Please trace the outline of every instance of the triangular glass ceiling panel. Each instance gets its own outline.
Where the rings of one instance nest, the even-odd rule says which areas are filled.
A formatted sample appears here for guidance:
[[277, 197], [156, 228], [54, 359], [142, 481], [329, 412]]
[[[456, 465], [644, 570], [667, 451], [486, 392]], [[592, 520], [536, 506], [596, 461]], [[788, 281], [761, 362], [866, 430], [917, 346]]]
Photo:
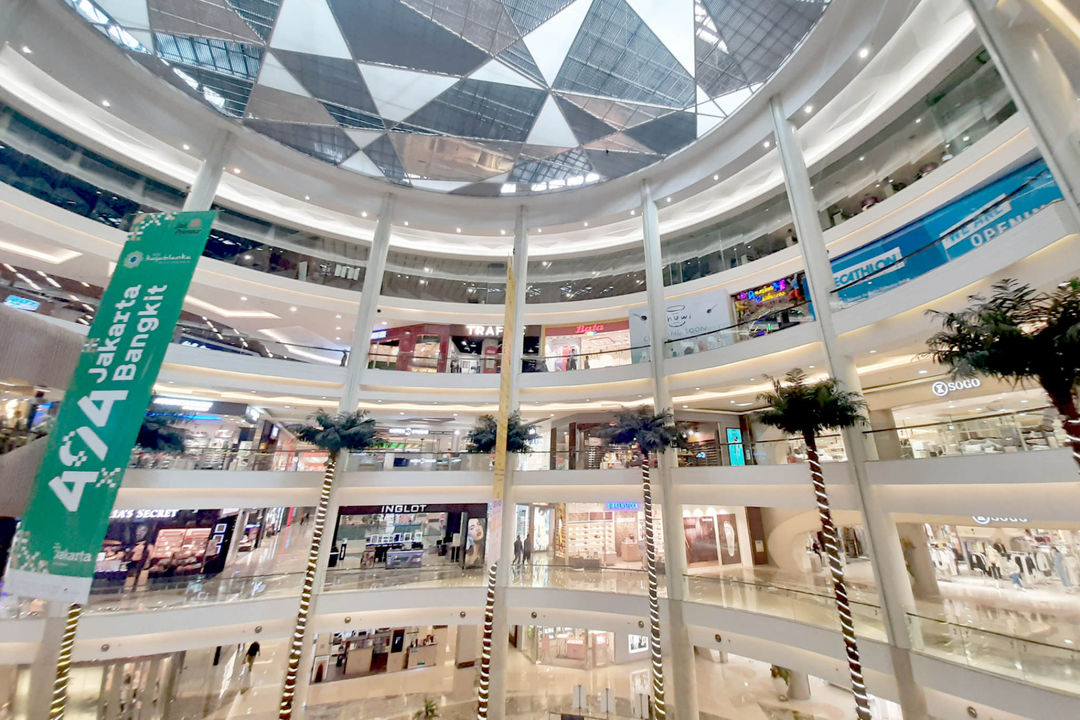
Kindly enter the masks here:
[[526, 141], [528, 144], [537, 145], [572, 147], [580, 144], [558, 107], [553, 97], [549, 95], [539, 113]]
[[405, 170], [411, 178], [438, 181], [462, 180], [462, 184], [483, 180], [511, 171], [517, 152], [498, 152], [474, 142], [444, 136], [403, 133], [391, 133], [389, 137]]
[[686, 71], [692, 75], [695, 67], [693, 36], [695, 21], [694, 0], [627, 0], [630, 7], [646, 24]]
[[253, 81], [258, 75], [264, 50], [261, 46], [209, 38], [180, 36], [156, 31], [154, 37], [156, 54], [160, 57], [171, 62], [199, 68], [213, 72]]
[[271, 40], [271, 48], [319, 55], [329, 57], [349, 59], [351, 55], [333, 14], [325, 0], [284, 0]]
[[623, 130], [657, 118], [672, 112], [670, 108], [651, 106], [609, 99], [566, 93], [557, 94], [566, 99], [583, 110], [618, 130]]
[[690, 112], [677, 112], [627, 130], [628, 135], [641, 142], [660, 154], [669, 154], [685, 146], [697, 138], [697, 122], [695, 114]]
[[518, 31], [500, 0], [402, 0], [406, 4], [430, 19], [492, 55], [497, 54], [520, 38]]
[[541, 89], [541, 85], [500, 61], [493, 58], [469, 75], [470, 79]]
[[272, 52], [267, 52], [262, 63], [258, 80], [258, 84], [294, 94], [310, 96], [311, 94], [276, 58]]
[[462, 80], [405, 120], [408, 124], [455, 136], [481, 139], [525, 141], [537, 115], [543, 105], [546, 97], [544, 91], [467, 79]]
[[314, 97], [336, 105], [353, 108], [369, 113], [377, 114], [378, 110], [356, 63], [350, 60], [279, 50], [274, 53], [282, 64]]
[[542, 85], [546, 84], [543, 76], [523, 40], [519, 40], [498, 55], [498, 59], [515, 68], [526, 76]]
[[264, 42], [268, 42], [279, 14], [281, 3], [277, 0], [226, 0], [229, 6], [242, 17], [249, 26], [262, 38]]
[[736, 61], [749, 82], [762, 82], [773, 74], [815, 24], [828, 4], [828, 0], [700, 0], [712, 18], [719, 35], [726, 45], [727, 51]]
[[397, 0], [329, 0], [330, 6], [355, 59], [365, 62], [383, 64], [423, 71], [456, 75], [468, 74], [489, 58], [485, 52], [425, 17]]
[[357, 147], [340, 128], [287, 123], [282, 123], [260, 120], [246, 120], [244, 124], [259, 132], [267, 135], [290, 147], [308, 155], [336, 164], [342, 162], [356, 152]]
[[336, 126], [337, 122], [318, 101], [310, 97], [286, 92], [264, 85], [256, 85], [248, 101], [245, 112], [246, 117], [256, 119], [295, 123]]
[[524, 41], [542, 74], [547, 85], [552, 86], [566, 58], [567, 53], [588, 13], [590, 0], [575, 0], [570, 5], [524, 37]]
[[382, 173], [387, 177], [394, 180], [404, 181], [406, 177], [405, 171], [391, 141], [386, 135], [368, 145], [363, 151], [379, 168]]
[[618, 133], [602, 138], [598, 139], [586, 145], [586, 149], [599, 150], [608, 150], [618, 152], [653, 154], [652, 150], [625, 133]]
[[595, 0], [575, 40], [568, 53], [553, 87], [562, 90], [681, 109], [693, 106], [695, 101], [694, 79], [624, 0]]
[[531, 184], [555, 180], [564, 180], [577, 177], [582, 177], [594, 171], [585, 152], [579, 148], [575, 148], [547, 159], [523, 162], [516, 165], [509, 177], [509, 181]]
[[244, 20], [221, 0], [150, 0], [147, 4], [151, 27], [155, 31], [178, 35], [183, 35], [219, 39], [237, 42], [262, 44], [263, 40]]
[[192, 66], [180, 66], [183, 72], [198, 83], [196, 94], [200, 95], [205, 101], [221, 113], [235, 117], [242, 117], [253, 86], [252, 82], [238, 78], [221, 75]]
[[555, 96], [555, 100], [578, 140], [582, 144], [586, 144], [594, 140], [612, 134], [616, 130], [593, 115], [587, 112], [565, 98]]
[[458, 78], [451, 76], [437, 75], [378, 65], [360, 64], [359, 68], [383, 117], [396, 122], [404, 119], [454, 84]]
[[383, 120], [378, 115], [336, 105], [328, 102], [320, 101], [320, 103], [335, 120], [343, 127], [365, 129], [375, 129], [381, 132], [386, 130]]
[[502, 0], [505, 8], [522, 35], [527, 34], [538, 27], [557, 13], [570, 4], [571, 0]]
[[586, 153], [597, 173], [606, 178], [612, 178], [627, 175], [662, 159], [662, 155], [619, 152], [614, 152], [606, 150], [585, 150]]

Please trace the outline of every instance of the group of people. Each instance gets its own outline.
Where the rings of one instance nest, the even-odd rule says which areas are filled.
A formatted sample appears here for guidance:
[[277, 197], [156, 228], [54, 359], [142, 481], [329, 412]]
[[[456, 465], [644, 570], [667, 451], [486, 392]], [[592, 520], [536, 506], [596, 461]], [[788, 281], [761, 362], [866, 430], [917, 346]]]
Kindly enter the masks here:
[[514, 541], [514, 559], [513, 564], [517, 566], [531, 563], [532, 545], [531, 533], [526, 535], [524, 542], [519, 534]]

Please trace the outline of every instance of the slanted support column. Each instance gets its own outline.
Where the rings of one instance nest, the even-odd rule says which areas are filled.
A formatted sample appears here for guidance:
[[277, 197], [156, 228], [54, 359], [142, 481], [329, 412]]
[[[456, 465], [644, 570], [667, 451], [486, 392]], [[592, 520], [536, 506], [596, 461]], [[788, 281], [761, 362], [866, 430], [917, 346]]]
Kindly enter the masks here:
[[[379, 299], [393, 221], [394, 195], [386, 194], [382, 201], [365, 275], [357, 317], [353, 330], [351, 350], [346, 365], [345, 381], [338, 407], [339, 412], [354, 412], [359, 404], [362, 375], [367, 363], [370, 346], [370, 335]], [[337, 462], [336, 471], [338, 476], [332, 486], [327, 515], [327, 534], [321, 543], [311, 600], [310, 614], [313, 619], [317, 614], [319, 598], [324, 587], [339, 507], [340, 475], [348, 470], [347, 454]], [[301, 720], [305, 714], [314, 648], [313, 624], [309, 622], [306, 629], [296, 686], [292, 718]]]
[[225, 167], [228, 162], [231, 149], [235, 141], [235, 136], [231, 129], [221, 129], [215, 135], [210, 145], [206, 150], [202, 163], [185, 199], [182, 209], [186, 211], [194, 211], [209, 210], [213, 203]]
[[[506, 452], [505, 444], [501, 443], [495, 452], [503, 458], [496, 457], [496, 485], [502, 462], [502, 505], [499, 509], [501, 534], [497, 539], [499, 551], [495, 559], [496, 567], [490, 653], [487, 716], [490, 720], [502, 720], [506, 717], [506, 674], [509, 650], [508, 639], [509, 635], [507, 589], [511, 584], [516, 496], [514, 484], [515, 465]], [[527, 281], [528, 241], [525, 225], [525, 207], [520, 205], [516, 216], [514, 246], [509, 268], [505, 310], [499, 397], [500, 433], [506, 433], [501, 420], [517, 409], [523, 348], [524, 320]], [[496, 487], [496, 499], [500, 495]]]
[[[659, 482], [664, 541], [665, 582], [668, 600], [661, 627], [661, 637], [669, 668], [665, 674], [665, 692], [669, 716], [681, 720], [697, 720], [699, 714], [694, 652], [683, 615], [682, 602], [686, 594], [685, 574], [687, 569], [683, 536], [682, 504], [672, 473], [674, 458], [669, 451], [659, 455], [657, 478]], [[665, 357], [667, 333], [667, 311], [664, 290], [658, 212], [647, 181], [641, 186], [643, 232], [645, 257], [647, 305], [654, 407], [657, 412], [673, 408], [665, 368]]]
[[[921, 720], [927, 717], [925, 696], [914, 680], [909, 652], [911, 644], [906, 624], [906, 613], [914, 610], [914, 602], [896, 527], [867, 476], [866, 462], [877, 457], [872, 440], [862, 433], [865, 428], [847, 428], [843, 433], [857, 501], [871, 544], [870, 560], [877, 583], [899, 697], [905, 720]], [[839, 381], [843, 389], [860, 393], [862, 389], [854, 359], [841, 351], [834, 323], [834, 279], [812, 193], [808, 168], [795, 130], [784, 111], [780, 98], [772, 97], [771, 104], [777, 145], [817, 322], [831, 375]]]
[[1080, 16], [1074, 3], [1039, 0], [965, 0], [971, 12], [981, 39], [995, 61], [996, 66], [1018, 107], [1025, 117], [1041, 152], [1051, 170], [1074, 217], [1080, 224], [1080, 104], [1077, 99], [1080, 94], [1080, 43], [1075, 36]]

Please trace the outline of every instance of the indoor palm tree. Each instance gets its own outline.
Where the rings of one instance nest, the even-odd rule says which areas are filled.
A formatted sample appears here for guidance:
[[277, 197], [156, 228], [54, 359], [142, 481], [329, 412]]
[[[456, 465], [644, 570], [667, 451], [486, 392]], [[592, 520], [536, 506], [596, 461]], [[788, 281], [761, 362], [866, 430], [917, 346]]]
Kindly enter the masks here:
[[291, 718], [298, 670], [305, 640], [309, 609], [335, 473], [340, 452], [345, 450], [360, 451], [370, 448], [374, 444], [375, 434], [375, 422], [363, 412], [343, 412], [333, 416], [321, 410], [311, 417], [312, 423], [299, 426], [293, 430], [297, 438], [328, 451], [319, 502], [314, 517], [312, 536], [303, 583], [298, 614], [289, 651], [287, 668], [279, 711], [279, 719], [284, 720]]
[[183, 428], [177, 426], [191, 420], [189, 416], [178, 413], [155, 413], [145, 415], [139, 430], [135, 444], [138, 448], [150, 452], [172, 454], [172, 455], [184, 453], [187, 433]]
[[1076, 396], [1080, 381], [1080, 279], [1074, 278], [1049, 292], [1040, 292], [1008, 278], [993, 285], [991, 296], [971, 295], [969, 307], [957, 312], [930, 311], [941, 322], [942, 330], [928, 339], [931, 358], [949, 368], [953, 376], [960, 378], [986, 375], [1015, 384], [1028, 380], [1037, 382], [1044, 390], [1062, 419], [1075, 461], [1080, 468], [1080, 417]]
[[760, 423], [777, 428], [786, 434], [801, 437], [805, 442], [828, 561], [833, 583], [834, 595], [846, 649], [857, 715], [860, 720], [869, 720], [871, 716], [854, 629], [852, 615], [840, 555], [840, 539], [832, 517], [816, 444], [816, 436], [826, 430], [854, 427], [864, 422], [865, 403], [857, 393], [842, 390], [835, 379], [829, 378], [810, 384], [803, 370], [793, 369], [781, 380], [773, 379], [773, 392], [758, 396], [768, 407], [759, 417]]
[[652, 660], [653, 693], [655, 716], [662, 719], [666, 717], [666, 706], [664, 696], [664, 681], [660, 639], [659, 606], [652, 496], [650, 478], [651, 462], [657, 454], [679, 445], [682, 438], [675, 426], [671, 411], [667, 409], [655, 414], [647, 408], [640, 408], [635, 412], [618, 413], [614, 422], [599, 434], [614, 444], [636, 447], [642, 456], [641, 470], [645, 527], [646, 569], [647, 573], [650, 615], [650, 648]]
[[[493, 452], [496, 444], [497, 428], [497, 419], [491, 414], [480, 416], [475, 426], [470, 430], [466, 439], [466, 446], [469, 453], [485, 454]], [[530, 451], [529, 443], [537, 438], [536, 423], [523, 423], [519, 411], [513, 411], [508, 418], [507, 439], [507, 452], [514, 453], [525, 453]]]

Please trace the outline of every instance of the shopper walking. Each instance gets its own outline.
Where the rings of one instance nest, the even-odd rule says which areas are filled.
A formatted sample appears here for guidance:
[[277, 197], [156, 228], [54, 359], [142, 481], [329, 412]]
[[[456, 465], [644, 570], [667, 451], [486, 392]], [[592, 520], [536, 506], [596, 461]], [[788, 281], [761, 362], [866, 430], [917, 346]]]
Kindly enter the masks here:
[[523, 545], [521, 537], [517, 536], [514, 542], [513, 549], [514, 555], [513, 564], [516, 566], [522, 563], [523, 555]]
[[531, 533], [528, 533], [524, 541], [522, 555], [523, 553], [523, 562], [526, 564], [531, 564], [532, 541], [531, 537]]
[[246, 656], [244, 661], [249, 673], [251, 673], [253, 669], [253, 665], [257, 656], [261, 654], [261, 649], [258, 641], [253, 641], [249, 646], [246, 652]]

